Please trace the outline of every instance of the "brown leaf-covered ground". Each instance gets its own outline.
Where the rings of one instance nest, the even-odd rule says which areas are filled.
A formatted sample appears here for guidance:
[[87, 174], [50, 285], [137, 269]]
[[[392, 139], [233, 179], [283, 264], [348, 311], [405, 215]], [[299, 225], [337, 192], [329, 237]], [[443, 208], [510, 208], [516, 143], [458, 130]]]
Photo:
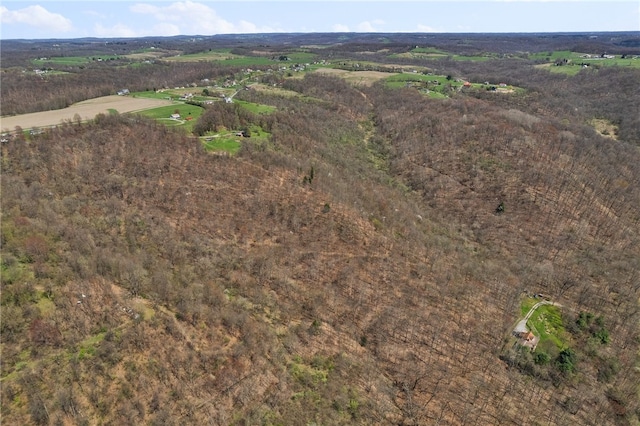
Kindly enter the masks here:
[[[2, 146], [2, 421], [14, 424], [470, 424], [630, 425], [638, 419], [638, 215], [638, 148], [599, 136], [588, 128], [481, 99], [428, 100], [409, 92], [388, 91], [379, 86], [353, 88], [337, 78], [314, 76], [288, 87], [318, 100], [304, 103], [294, 97], [273, 99], [281, 109], [262, 121], [272, 134], [268, 143], [245, 142], [237, 157], [207, 154], [197, 140], [136, 116], [99, 115], [89, 124], [67, 123], [29, 140], [13, 139]], [[587, 347], [587, 341], [572, 339], [580, 356], [574, 375], [513, 362], [503, 348], [520, 313], [522, 291], [547, 293], [564, 305], [569, 323], [580, 310], [605, 316], [611, 339], [607, 346]], [[604, 378], [600, 371], [615, 360], [617, 372]]]

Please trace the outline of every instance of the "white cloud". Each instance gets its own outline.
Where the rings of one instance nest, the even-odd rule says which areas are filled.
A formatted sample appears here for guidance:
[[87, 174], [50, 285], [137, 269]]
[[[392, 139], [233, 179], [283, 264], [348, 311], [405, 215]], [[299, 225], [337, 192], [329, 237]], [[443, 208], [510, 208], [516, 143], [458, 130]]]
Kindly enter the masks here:
[[96, 24], [94, 27], [94, 32], [96, 37], [137, 37], [142, 36], [134, 30], [125, 25], [121, 24], [116, 24], [110, 27], [106, 27], [100, 24]]
[[349, 28], [347, 25], [339, 24], [334, 24], [332, 28], [332, 31], [337, 32], [350, 32]]
[[377, 21], [371, 22], [367, 21], [363, 21], [357, 25], [357, 31], [362, 32], [375, 32], [379, 31], [374, 28], [374, 24], [375, 24], [379, 23]]
[[41, 30], [48, 30], [58, 32], [68, 32], [72, 30], [73, 26], [70, 20], [59, 14], [50, 12], [40, 5], [34, 5], [11, 11], [4, 6], [0, 6], [0, 19], [3, 24], [18, 24], [31, 26]]
[[181, 35], [183, 34], [177, 25], [169, 23], [160, 23], [148, 28], [141, 30], [137, 30], [123, 24], [117, 24], [110, 26], [104, 26], [101, 24], [96, 24], [94, 27], [94, 36], [99, 37], [111, 38], [112, 37], [121, 37], [130, 38], [150, 36], [170, 36]]
[[177, 25], [169, 23], [161, 23], [154, 26], [150, 32], [143, 34], [146, 36], [156, 35], [159, 36], [173, 36], [182, 34], [179, 27]]
[[[175, 2], [165, 6], [145, 3], [136, 4], [130, 8], [131, 12], [148, 15], [160, 23], [153, 28], [162, 28], [174, 30], [178, 30], [176, 34], [200, 34], [204, 35], [226, 33], [249, 33], [282, 31], [271, 27], [263, 26], [259, 26], [250, 22], [242, 21], [236, 24], [230, 22], [219, 16], [215, 10], [204, 4], [187, 0], [182, 2]], [[165, 36], [170, 34], [163, 33]]]
[[93, 10], [85, 10], [81, 12], [83, 13], [81, 14], [91, 17], [104, 19], [108, 17], [107, 16], [103, 14]]
[[418, 24], [417, 26], [417, 30], [420, 32], [438, 32], [440, 31], [430, 26], [421, 24]]

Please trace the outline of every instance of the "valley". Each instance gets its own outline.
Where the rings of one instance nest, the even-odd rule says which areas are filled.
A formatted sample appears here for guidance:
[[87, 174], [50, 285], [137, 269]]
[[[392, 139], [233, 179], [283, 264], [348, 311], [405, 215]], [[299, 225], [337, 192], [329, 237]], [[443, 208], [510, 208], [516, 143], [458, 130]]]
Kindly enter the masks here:
[[[637, 425], [640, 418], [640, 104], [638, 34], [538, 34], [353, 34], [277, 34], [62, 41], [2, 40], [2, 103], [1, 350], [2, 420], [8, 424], [289, 425], [307, 424], [456, 425]], [[594, 55], [605, 50], [611, 58], [559, 73], [587, 52]]]

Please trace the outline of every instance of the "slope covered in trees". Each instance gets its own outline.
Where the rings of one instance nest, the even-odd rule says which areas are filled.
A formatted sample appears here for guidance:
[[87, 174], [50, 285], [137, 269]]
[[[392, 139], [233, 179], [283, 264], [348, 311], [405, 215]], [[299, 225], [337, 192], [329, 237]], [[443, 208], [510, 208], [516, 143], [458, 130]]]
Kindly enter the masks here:
[[[208, 107], [195, 129], [257, 125], [271, 134], [267, 141], [244, 138], [237, 156], [209, 154], [195, 137], [135, 115], [101, 115], [86, 123], [63, 123], [38, 135], [19, 135], [2, 144], [2, 417], [6, 423], [23, 424], [504, 424], [612, 425], [637, 423], [640, 416], [638, 378], [640, 263], [640, 184], [640, 152], [630, 131], [615, 139], [601, 136], [586, 123], [587, 112], [566, 107], [573, 102], [553, 96], [560, 84], [580, 100], [580, 84], [603, 89], [612, 78], [637, 106], [636, 92], [626, 90], [639, 71], [612, 70], [574, 78], [550, 78], [546, 85], [535, 69], [527, 81], [525, 67], [512, 69], [523, 94], [459, 91], [446, 100], [429, 99], [410, 88], [390, 89], [382, 82], [369, 87], [352, 86], [339, 78], [315, 74], [279, 80], [280, 92], [242, 90], [236, 98], [277, 107], [263, 116], [223, 102]], [[511, 348], [511, 333], [520, 316], [522, 296], [541, 292], [561, 304], [563, 347], [545, 346], [533, 353]], [[444, 61], [439, 66], [496, 81], [510, 72], [499, 63], [476, 65]], [[610, 114], [626, 117], [622, 103], [612, 101]], [[601, 104], [587, 99], [582, 104], [597, 111]]]

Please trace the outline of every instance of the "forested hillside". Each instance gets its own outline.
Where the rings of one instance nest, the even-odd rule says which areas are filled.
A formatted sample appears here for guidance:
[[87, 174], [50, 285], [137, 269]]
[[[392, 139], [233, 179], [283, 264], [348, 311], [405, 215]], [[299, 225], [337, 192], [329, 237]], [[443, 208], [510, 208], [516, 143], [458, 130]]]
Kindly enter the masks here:
[[[263, 73], [250, 86], [235, 88], [231, 102], [194, 103], [205, 109], [190, 133], [137, 114], [101, 114], [87, 122], [63, 122], [38, 134], [19, 131], [2, 143], [2, 311], [2, 419], [6, 424], [293, 425], [309, 424], [418, 425], [445, 424], [636, 425], [640, 420], [640, 159], [638, 117], [640, 68], [587, 69], [573, 76], [552, 74], [527, 62], [466, 62], [447, 58], [415, 61], [438, 74], [478, 82], [506, 82], [519, 90], [501, 93], [482, 87], [451, 89], [447, 98], [432, 98], [410, 86], [395, 88], [382, 81], [354, 85], [339, 77], [312, 72]], [[117, 83], [92, 83], [100, 71], [57, 76], [48, 82], [81, 80], [99, 92], [43, 90], [40, 97], [56, 103], [122, 88], [122, 83], [173, 86], [176, 69], [190, 73], [185, 81], [233, 77], [239, 70], [201, 61], [194, 65], [149, 64], [147, 72], [137, 68]], [[557, 303], [557, 319], [538, 333], [542, 339], [534, 352], [516, 342], [512, 332], [532, 294]], [[211, 152], [198, 136], [217, 138], [226, 130], [241, 135], [238, 153]], [[30, 77], [15, 74], [8, 102], [15, 114], [26, 110], [20, 98]], [[593, 127], [593, 118], [616, 124], [617, 134], [606, 134]], [[374, 48], [365, 41], [336, 45], [333, 52]], [[292, 54], [274, 44], [269, 54]], [[402, 37], [391, 53], [402, 52]]]

